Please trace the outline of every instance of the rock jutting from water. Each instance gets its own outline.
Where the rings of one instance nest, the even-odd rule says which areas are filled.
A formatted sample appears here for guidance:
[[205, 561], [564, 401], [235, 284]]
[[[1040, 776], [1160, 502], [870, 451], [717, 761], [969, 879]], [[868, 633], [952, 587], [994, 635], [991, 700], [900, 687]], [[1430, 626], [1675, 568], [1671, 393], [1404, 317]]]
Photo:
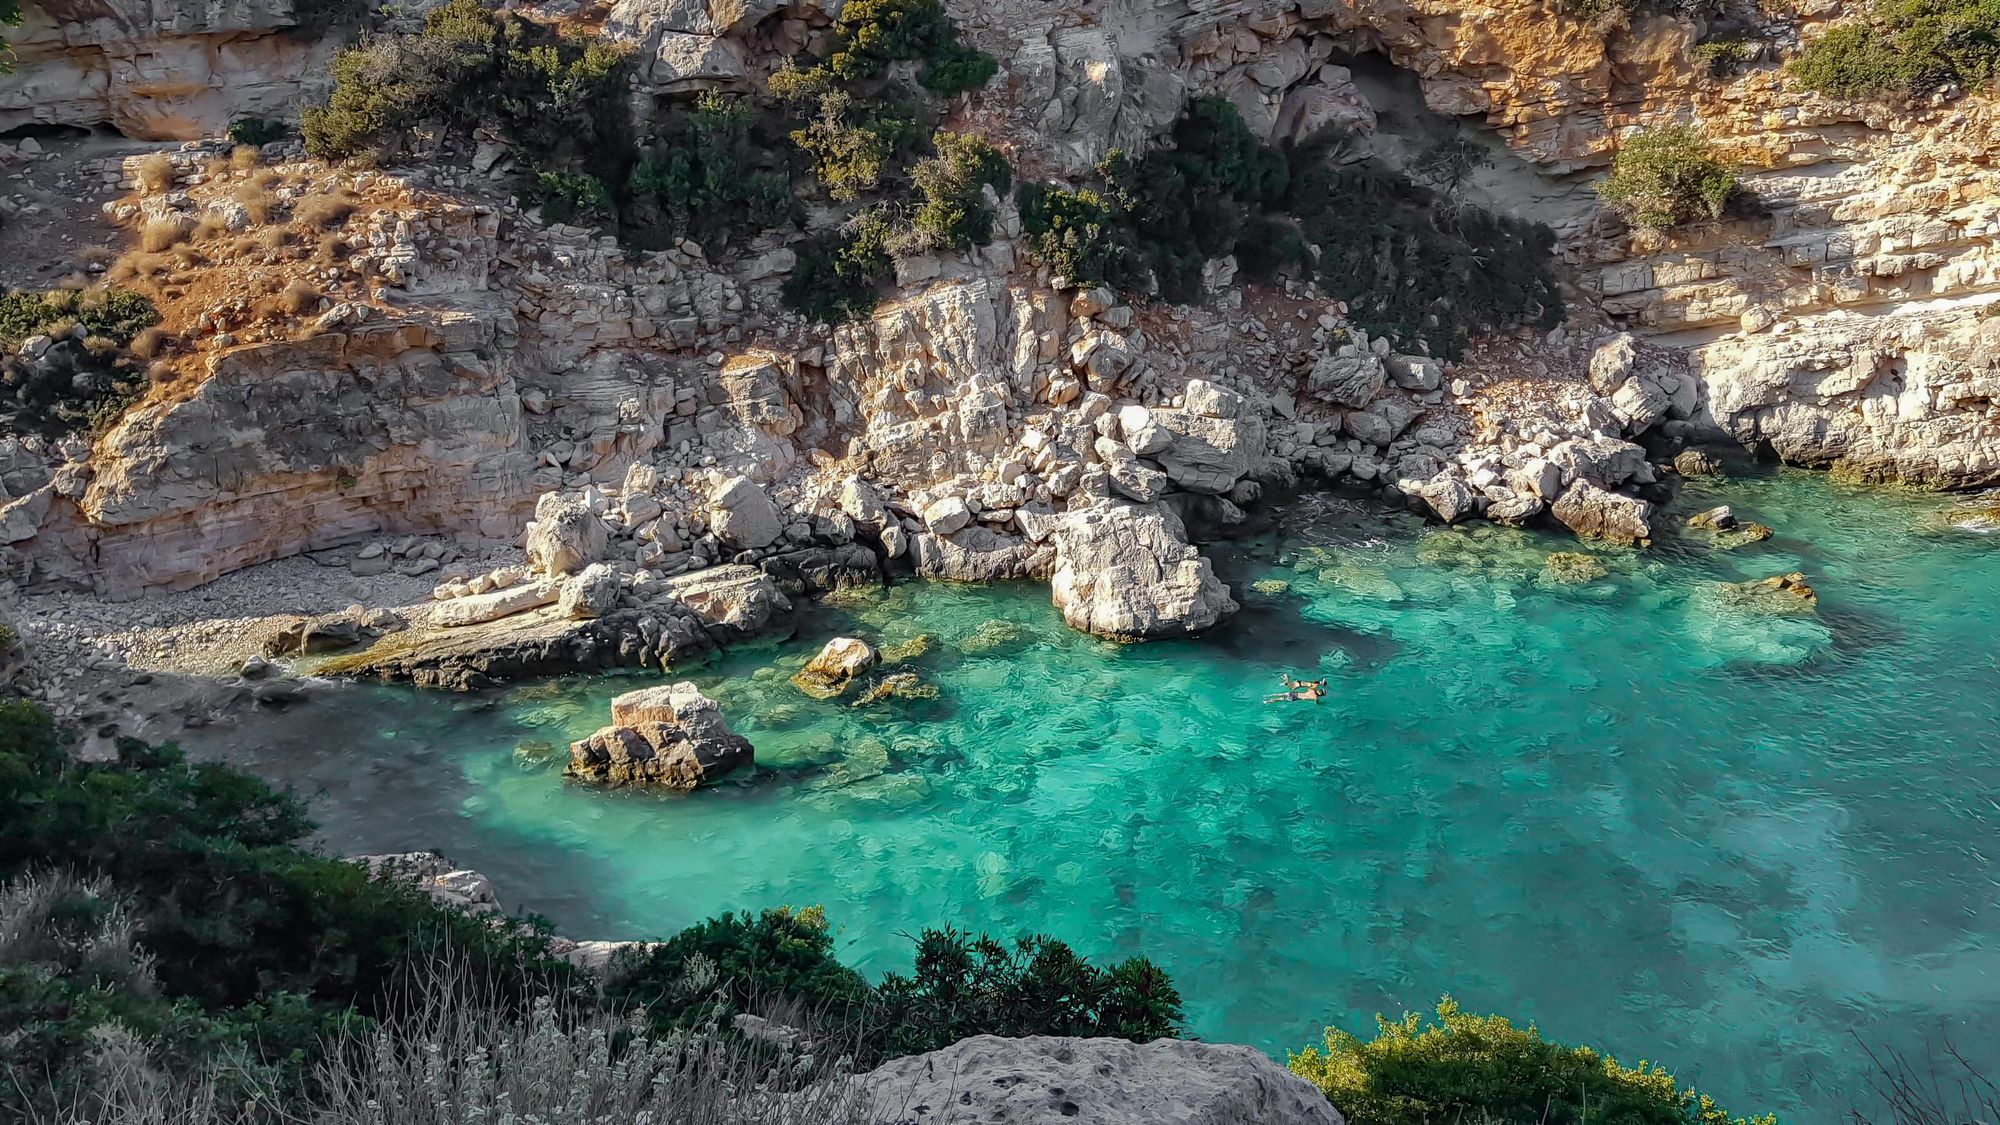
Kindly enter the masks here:
[[793, 678], [793, 682], [807, 695], [817, 699], [830, 699], [839, 696], [861, 675], [881, 662], [883, 654], [866, 642], [852, 637], [836, 637], [828, 642]]
[[688, 681], [627, 692], [611, 701], [611, 724], [570, 745], [571, 761], [564, 774], [575, 779], [612, 786], [640, 786], [687, 791], [722, 777], [752, 762], [753, 746], [729, 727], [718, 704]]

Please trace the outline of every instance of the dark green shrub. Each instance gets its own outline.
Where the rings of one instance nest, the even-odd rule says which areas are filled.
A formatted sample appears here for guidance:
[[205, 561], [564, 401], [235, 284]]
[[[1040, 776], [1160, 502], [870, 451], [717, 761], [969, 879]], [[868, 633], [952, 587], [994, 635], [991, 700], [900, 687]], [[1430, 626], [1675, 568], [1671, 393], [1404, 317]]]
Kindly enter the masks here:
[[1036, 183], [1023, 183], [1016, 196], [1030, 253], [1057, 274], [1083, 286], [1121, 277], [1125, 250], [1116, 226], [1116, 209], [1103, 194], [1088, 190], [1073, 190]]
[[[543, 929], [498, 924], [440, 907], [410, 886], [372, 878], [359, 866], [306, 852], [297, 845], [312, 831], [300, 800], [219, 764], [189, 764], [178, 752], [125, 741], [113, 764], [69, 763], [45, 714], [21, 702], [0, 702], [0, 882], [14, 882], [58, 864], [94, 885], [129, 918], [131, 942], [118, 953], [116, 981], [102, 963], [66, 960], [12, 968], [0, 981], [0, 1041], [24, 1045], [0, 1058], [0, 1117], [25, 1098], [56, 1095], [87, 1079], [88, 1043], [110, 1022], [165, 1044], [168, 1064], [228, 1051], [273, 1074], [300, 1076], [325, 1032], [355, 1016], [381, 1013], [442, 948], [514, 996], [566, 987], [573, 971], [550, 955]], [[70, 915], [85, 929], [102, 921], [101, 910]], [[151, 966], [141, 973], [134, 960], [142, 953]]]
[[1314, 260], [1312, 248], [1296, 224], [1284, 218], [1261, 215], [1245, 220], [1233, 251], [1242, 277], [1252, 282], [1267, 283], [1284, 274], [1310, 269]]
[[1463, 182], [1478, 169], [1491, 163], [1491, 153], [1482, 145], [1461, 133], [1453, 132], [1436, 138], [1424, 147], [1413, 162], [1411, 170], [1416, 176], [1447, 196], [1454, 195]]
[[1719, 79], [1727, 78], [1741, 72], [1757, 58], [1760, 48], [1755, 42], [1739, 39], [1716, 39], [1697, 44], [1693, 49], [1694, 59], [1711, 77]]
[[893, 278], [893, 263], [887, 250], [894, 228], [887, 215], [879, 211], [866, 211], [854, 217], [838, 235], [814, 240], [800, 249], [794, 270], [784, 283], [780, 294], [788, 307], [816, 322], [839, 324], [868, 315], [880, 301], [880, 289]]
[[782, 167], [762, 166], [768, 148], [752, 138], [753, 110], [745, 103], [714, 92], [702, 95], [690, 112], [642, 155], [627, 181], [627, 224], [638, 228], [657, 223], [676, 236], [693, 236], [704, 243], [737, 230], [753, 233], [773, 228], [796, 218], [789, 177]]
[[540, 206], [544, 219], [553, 222], [594, 224], [606, 222], [613, 214], [613, 203], [609, 192], [601, 181], [588, 173], [542, 172], [537, 174], [528, 193], [533, 202]]
[[1181, 1035], [1183, 1015], [1180, 998], [1165, 974], [1144, 958], [1133, 958], [1108, 969], [1094, 967], [1061, 942], [1041, 935], [1018, 938], [1010, 944], [946, 929], [923, 932], [911, 975], [886, 974], [869, 1015], [870, 1042], [884, 1058], [938, 1050], [971, 1035], [1118, 1037], [1141, 1042]]
[[[136, 334], [160, 320], [150, 300], [129, 291], [103, 288], [90, 290], [58, 290], [43, 294], [15, 291], [0, 292], [0, 427], [12, 432], [35, 432], [50, 438], [83, 430], [95, 435], [109, 428], [145, 389], [144, 361], [128, 348]], [[40, 334], [56, 337], [38, 359], [16, 354], [23, 340]], [[82, 327], [86, 338], [78, 340], [73, 330]]]
[[290, 135], [290, 128], [285, 122], [273, 119], [245, 118], [232, 122], [227, 133], [229, 139], [238, 144], [261, 146], [283, 140]]
[[948, 94], [984, 86], [998, 67], [994, 59], [964, 46], [939, 0], [853, 0], [844, 6], [835, 27], [833, 50], [826, 63], [833, 76], [849, 82], [878, 76], [891, 61], [924, 60], [927, 64], [920, 81], [935, 92]]
[[[1353, 1125], [1434, 1125], [1441, 1122], [1474, 1121], [1505, 1125], [1745, 1125], [1696, 1091], [1678, 1086], [1670, 1074], [1642, 1062], [1637, 1069], [1626, 1068], [1586, 1047], [1570, 1047], [1545, 1041], [1532, 1025], [1521, 1030], [1502, 1017], [1466, 1015], [1448, 998], [1439, 1003], [1436, 1021], [1426, 1024], [1414, 1013], [1394, 1022], [1378, 1018], [1378, 1035], [1368, 1043], [1339, 1029], [1326, 1029], [1323, 1047], [1309, 1047], [1288, 1057], [1289, 1069], [1317, 1085]], [[1747, 1125], [1776, 1125], [1774, 1116], [1750, 1118]]]
[[1787, 69], [1806, 88], [1834, 96], [1858, 98], [1885, 96], [1920, 97], [1951, 85], [1964, 93], [1989, 83], [2000, 70], [2000, 10], [1981, 0], [1874, 0], [1862, 22], [1836, 26], [1805, 46]]
[[1714, 156], [1708, 141], [1697, 127], [1672, 126], [1642, 132], [1627, 139], [1616, 154], [1610, 176], [1598, 185], [1599, 196], [1636, 226], [1648, 229], [1663, 229], [1697, 221], [1719, 219], [1738, 185], [1735, 173]]
[[[866, 980], [833, 956], [831, 930], [822, 911], [816, 907], [797, 910], [776, 907], [755, 915], [726, 913], [690, 927], [641, 954], [623, 956], [607, 975], [606, 994], [618, 1006], [645, 1006], [655, 1027], [695, 1027], [715, 1020], [726, 1024], [730, 1016], [758, 1005], [787, 1001], [845, 1018], [846, 1010], [867, 1000], [871, 992]], [[698, 959], [713, 970], [712, 979], [689, 979], [689, 966]]]
[[1011, 189], [1011, 169], [1004, 157], [983, 139], [972, 135], [940, 131], [932, 139], [937, 155], [916, 165], [910, 173], [921, 201], [911, 217], [911, 231], [903, 252], [920, 252], [988, 245], [992, 239], [993, 212], [983, 203], [984, 189], [990, 187], [1000, 194]]
[[451, 0], [426, 14], [424, 30], [418, 34], [373, 38], [337, 56], [332, 67], [334, 86], [328, 104], [303, 111], [300, 129], [309, 153], [329, 160], [394, 153], [415, 128], [428, 123], [465, 131], [476, 125], [497, 125], [541, 163], [563, 153], [600, 162], [599, 172], [613, 165], [622, 181], [631, 146], [623, 131], [625, 115], [616, 97], [621, 89], [626, 48], [595, 36], [563, 33], [509, 14], [495, 14], [476, 0]]
[[1319, 248], [1317, 271], [1322, 292], [1348, 303], [1350, 317], [1367, 331], [1409, 344], [1422, 340], [1435, 355], [1455, 359], [1474, 335], [1525, 325], [1546, 329], [1562, 321], [1563, 305], [1551, 267], [1555, 236], [1547, 227], [1444, 201], [1428, 190], [1378, 165], [1360, 164], [1334, 169], [1321, 165], [1308, 169], [1295, 183], [1289, 207], [1300, 219], [1308, 241]]

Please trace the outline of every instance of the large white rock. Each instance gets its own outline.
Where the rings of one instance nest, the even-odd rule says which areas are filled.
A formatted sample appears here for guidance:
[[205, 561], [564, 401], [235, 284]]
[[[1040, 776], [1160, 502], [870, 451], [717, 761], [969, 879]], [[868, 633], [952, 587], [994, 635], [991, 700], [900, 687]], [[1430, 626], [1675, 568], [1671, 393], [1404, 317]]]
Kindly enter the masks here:
[[1188, 635], [1210, 627], [1239, 608], [1226, 585], [1216, 578], [1208, 561], [1187, 543], [1183, 522], [1166, 505], [1105, 501], [1094, 506], [1070, 509], [1056, 526], [1051, 536], [1056, 550], [1056, 567], [1051, 582], [1053, 600], [1071, 626], [1098, 635], [1127, 640]]
[[738, 549], [761, 549], [777, 541], [783, 533], [783, 522], [775, 505], [758, 485], [748, 477], [739, 475], [726, 480], [716, 487], [709, 498], [708, 516], [711, 529], [725, 544]]
[[546, 493], [538, 500], [534, 524], [526, 540], [525, 547], [530, 567], [546, 575], [556, 577], [574, 573], [602, 557], [607, 545], [607, 530], [603, 522], [580, 497], [562, 493]]
[[866, 1121], [879, 1125], [934, 1121], [989, 1125], [1342, 1125], [1344, 1119], [1315, 1087], [1250, 1047], [1165, 1039], [1139, 1045], [1122, 1039], [1041, 1037], [1010, 1039], [984, 1035], [968, 1038], [942, 1050], [894, 1060], [849, 1082], [870, 1104]]

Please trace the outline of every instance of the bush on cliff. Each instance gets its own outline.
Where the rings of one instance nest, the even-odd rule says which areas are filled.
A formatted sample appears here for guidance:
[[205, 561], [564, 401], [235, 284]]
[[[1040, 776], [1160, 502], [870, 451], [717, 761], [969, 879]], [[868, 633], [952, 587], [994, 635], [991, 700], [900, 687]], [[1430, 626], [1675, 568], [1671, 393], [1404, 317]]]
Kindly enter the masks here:
[[1721, 217], [1738, 186], [1736, 174], [1716, 156], [1705, 135], [1694, 126], [1670, 126], [1640, 132], [1627, 139], [1616, 154], [1610, 175], [1597, 186], [1600, 197], [1637, 227], [1658, 230]]
[[1288, 1057], [1289, 1069], [1317, 1085], [1352, 1125], [1433, 1125], [1438, 1122], [1479, 1121], [1503, 1125], [1584, 1125], [1595, 1121], [1619, 1125], [1775, 1125], [1775, 1117], [1734, 1118], [1698, 1091], [1677, 1085], [1671, 1074], [1645, 1063], [1629, 1069], [1589, 1048], [1548, 1042], [1532, 1024], [1520, 1029], [1502, 1017], [1468, 1015], [1447, 997], [1438, 1004], [1436, 1020], [1428, 1023], [1412, 1012], [1396, 1022], [1378, 1017], [1377, 1037], [1368, 1042], [1339, 1029], [1326, 1029], [1323, 1047], [1308, 1047]]
[[1424, 173], [1441, 187], [1436, 192], [1378, 164], [1332, 165], [1324, 149], [1277, 149], [1258, 141], [1226, 99], [1196, 99], [1165, 145], [1137, 158], [1114, 152], [1100, 168], [1107, 190], [1100, 192], [1024, 184], [1018, 196], [1031, 254], [1061, 275], [1188, 302], [1200, 299], [1206, 263], [1230, 255], [1248, 280], [1269, 281], [1285, 273], [1315, 278], [1324, 294], [1348, 301], [1352, 317], [1367, 330], [1455, 358], [1474, 334], [1526, 325], [1548, 328], [1562, 320], [1563, 306], [1550, 264], [1555, 237], [1546, 227], [1495, 215], [1457, 200], [1451, 192], [1476, 163], [1465, 147], [1439, 153]]
[[921, 60], [920, 84], [942, 96], [983, 87], [997, 70], [997, 60], [962, 43], [940, 0], [852, 0], [843, 7], [835, 26], [834, 45], [826, 65], [834, 76], [849, 81], [877, 77], [894, 61]]
[[[0, 0], [0, 26], [18, 26], [22, 19], [21, 9], [19, 0]], [[4, 38], [0, 38], [0, 74], [12, 73], [11, 50]]]
[[1795, 79], [1806, 88], [1838, 97], [1863, 98], [1884, 96], [1921, 97], [1949, 87], [1962, 94], [1990, 83], [2000, 71], [2000, 9], [1981, 0], [1874, 0], [1861, 22], [1836, 26], [1808, 44], [1787, 67]]
[[969, 134], [939, 131], [931, 139], [936, 155], [916, 165], [911, 173], [920, 201], [910, 219], [910, 229], [900, 253], [920, 253], [988, 245], [992, 240], [994, 213], [983, 201], [987, 187], [1004, 194], [1011, 186], [1011, 170], [1005, 158], [985, 140]]
[[657, 228], [674, 237], [692, 237], [704, 243], [740, 232], [752, 234], [796, 220], [790, 179], [782, 163], [769, 161], [773, 138], [758, 137], [759, 116], [746, 101], [711, 92], [701, 95], [680, 120], [669, 125], [642, 154], [627, 183], [626, 223], [635, 228]]
[[468, 132], [475, 125], [495, 125], [540, 165], [560, 156], [595, 164], [590, 170], [601, 173], [611, 164], [621, 180], [630, 143], [624, 132], [625, 113], [617, 101], [627, 47], [588, 33], [560, 32], [538, 23], [488, 10], [479, 0], [451, 0], [427, 13], [422, 33], [369, 39], [337, 56], [332, 66], [333, 89], [327, 104], [303, 110], [300, 129], [309, 153], [328, 160], [394, 154], [423, 125]]
[[[160, 320], [152, 303], [141, 295], [114, 288], [41, 292], [0, 291], [0, 400], [0, 424], [8, 431], [56, 436], [108, 423], [146, 386], [146, 361], [132, 347], [135, 337]], [[36, 335], [53, 338], [38, 357], [19, 353], [20, 344]]]

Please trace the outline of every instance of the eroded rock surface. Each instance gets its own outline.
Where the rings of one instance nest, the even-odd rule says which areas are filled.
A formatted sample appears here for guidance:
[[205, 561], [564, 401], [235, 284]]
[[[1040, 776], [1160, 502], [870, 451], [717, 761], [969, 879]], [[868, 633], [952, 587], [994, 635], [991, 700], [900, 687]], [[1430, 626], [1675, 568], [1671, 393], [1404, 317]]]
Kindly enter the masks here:
[[1009, 1039], [985, 1035], [968, 1038], [942, 1050], [895, 1060], [851, 1081], [870, 1101], [870, 1121], [890, 1125], [936, 1120], [1015, 1125], [1062, 1125], [1079, 1120], [1102, 1125], [1342, 1125], [1343, 1119], [1319, 1090], [1252, 1048], [1172, 1040], [1136, 1044], [1125, 1040], [1040, 1037]]

